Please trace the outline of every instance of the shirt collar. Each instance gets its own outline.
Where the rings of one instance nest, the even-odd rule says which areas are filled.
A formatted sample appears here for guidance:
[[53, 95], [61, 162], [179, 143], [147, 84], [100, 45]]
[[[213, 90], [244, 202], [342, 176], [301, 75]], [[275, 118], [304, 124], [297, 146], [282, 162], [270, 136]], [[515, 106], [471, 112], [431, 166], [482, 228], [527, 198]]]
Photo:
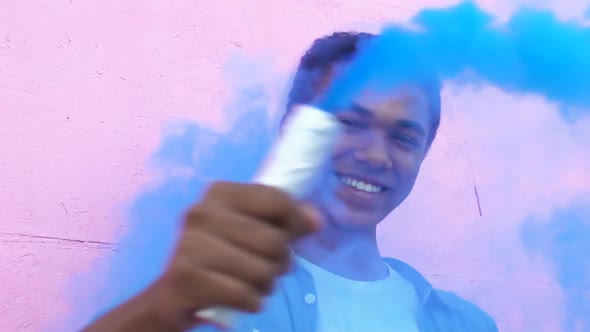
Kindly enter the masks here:
[[[384, 261], [394, 270], [407, 280], [412, 283], [416, 290], [418, 297], [422, 304], [424, 304], [429, 301], [435, 292], [433, 292], [433, 287], [422, 274], [408, 264], [394, 258], [384, 257]], [[299, 267], [298, 264], [293, 264], [294, 272], [301, 269], [308, 273], [303, 267]], [[291, 251], [291, 256], [294, 261], [297, 256], [292, 249]]]
[[416, 290], [418, 296], [420, 300], [423, 304], [427, 302], [431, 297], [434, 293], [433, 291], [433, 287], [422, 274], [409, 265], [399, 260], [392, 258], [384, 258], [385, 262], [393, 269], [413, 284]]

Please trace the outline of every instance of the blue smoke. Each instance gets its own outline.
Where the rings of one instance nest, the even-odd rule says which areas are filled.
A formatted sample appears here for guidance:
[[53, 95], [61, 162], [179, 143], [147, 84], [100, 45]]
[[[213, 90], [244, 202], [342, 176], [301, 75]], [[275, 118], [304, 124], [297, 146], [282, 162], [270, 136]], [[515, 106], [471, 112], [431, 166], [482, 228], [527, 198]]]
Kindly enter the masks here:
[[563, 324], [563, 331], [590, 331], [590, 202], [586, 201], [585, 204], [579, 202], [567, 208], [554, 211], [548, 222], [536, 217], [531, 217], [524, 222], [521, 228], [521, 237], [526, 248], [532, 252], [539, 254], [550, 260], [555, 270], [557, 280], [565, 293], [565, 304], [567, 308], [567, 316]]
[[[515, 94], [534, 93], [561, 104], [564, 116], [569, 120], [586, 115], [590, 100], [590, 30], [571, 22], [561, 22], [549, 12], [530, 9], [521, 10], [502, 26], [471, 2], [465, 2], [453, 7], [421, 11], [413, 20], [417, 30], [391, 26], [384, 29], [382, 35], [369, 43], [330, 88], [325, 101], [328, 108], [344, 104], [367, 87], [385, 89], [406, 81], [430, 80], [433, 76], [468, 83], [489, 82]], [[122, 245], [120, 252], [104, 261], [108, 269], [107, 280], [109, 294], [116, 294], [116, 299], [107, 303], [119, 303], [147, 286], [161, 273], [177, 237], [182, 213], [198, 199], [208, 184], [217, 179], [249, 181], [270, 145], [270, 124], [262, 119], [268, 118], [265, 108], [244, 112], [226, 137], [194, 124], [187, 124], [180, 134], [167, 136], [153, 158], [162, 176], [159, 184], [141, 193], [131, 205], [128, 233], [119, 241]], [[544, 255], [555, 264], [559, 281], [567, 295], [569, 314], [566, 331], [575, 323], [588, 325], [589, 303], [582, 290], [589, 289], [588, 260], [580, 254], [589, 252], [589, 209], [577, 207], [566, 211], [558, 211], [550, 224], [541, 224], [532, 218], [523, 225], [523, 240], [528, 249]], [[259, 97], [244, 95], [246, 99]]]
[[[72, 330], [88, 323], [88, 314], [95, 318], [127, 300], [147, 287], [159, 277], [174, 249], [181, 225], [183, 213], [198, 200], [210, 184], [217, 180], [247, 182], [253, 177], [271, 143], [272, 133], [267, 107], [268, 101], [260, 85], [242, 90], [236, 100], [229, 108], [234, 116], [239, 114], [233, 127], [229, 129], [230, 135], [224, 135], [189, 121], [176, 122], [173, 132], [165, 135], [159, 147], [149, 162], [150, 169], [154, 169], [158, 175], [157, 180], [134, 198], [129, 207], [128, 221], [124, 236], [116, 240], [119, 246], [117, 251], [99, 259], [92, 270], [75, 278], [69, 288], [74, 309], [70, 316], [56, 330]], [[98, 307], [88, 308], [87, 290], [89, 285], [96, 283], [101, 278], [99, 289], [95, 290], [89, 301], [98, 301]]]
[[164, 177], [164, 181], [157, 186], [140, 194], [133, 203], [130, 212], [130, 227], [121, 242], [123, 246], [118, 254], [110, 258], [107, 280], [111, 281], [109, 287], [109, 293], [116, 294], [117, 298], [114, 302], [119, 303], [148, 286], [161, 273], [174, 245], [181, 223], [182, 215], [188, 207], [196, 202], [210, 183], [216, 180], [224, 180], [245, 182], [252, 178], [270, 143], [269, 126], [261, 120], [267, 117], [265, 110], [253, 110], [237, 119], [236, 124], [230, 131], [232, 135], [224, 136], [192, 123], [186, 123], [180, 133], [167, 136], [154, 156], [154, 163]]
[[568, 106], [590, 106], [590, 30], [572, 22], [561, 22], [550, 12], [532, 9], [520, 9], [506, 24], [499, 24], [488, 14], [479, 9], [473, 2], [468, 1], [447, 9], [430, 9], [422, 11], [411, 21], [419, 29], [410, 29], [397, 26], [387, 27], [360, 52], [353, 63], [332, 86], [324, 102], [330, 107], [343, 106], [368, 86], [374, 89], [388, 89], [397, 84], [409, 81], [424, 81], [436, 77], [443, 79], [456, 79], [467, 83], [488, 82], [514, 93], [531, 93], [542, 95], [551, 100]]

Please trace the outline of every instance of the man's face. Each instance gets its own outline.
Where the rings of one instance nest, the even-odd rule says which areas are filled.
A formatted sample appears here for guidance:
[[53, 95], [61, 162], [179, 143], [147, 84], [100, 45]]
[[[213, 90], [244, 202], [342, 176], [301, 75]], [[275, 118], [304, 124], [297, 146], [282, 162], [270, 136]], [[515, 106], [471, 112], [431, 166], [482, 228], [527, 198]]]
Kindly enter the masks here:
[[390, 93], [377, 95], [367, 93], [355, 100], [352, 106], [339, 112], [338, 117], [343, 125], [344, 131], [336, 146], [332, 156], [330, 169], [314, 196], [315, 202], [331, 222], [347, 228], [359, 228], [374, 227], [404, 200], [411, 192], [427, 149], [428, 135], [431, 129], [431, 115], [425, 93], [417, 87], [407, 86]]

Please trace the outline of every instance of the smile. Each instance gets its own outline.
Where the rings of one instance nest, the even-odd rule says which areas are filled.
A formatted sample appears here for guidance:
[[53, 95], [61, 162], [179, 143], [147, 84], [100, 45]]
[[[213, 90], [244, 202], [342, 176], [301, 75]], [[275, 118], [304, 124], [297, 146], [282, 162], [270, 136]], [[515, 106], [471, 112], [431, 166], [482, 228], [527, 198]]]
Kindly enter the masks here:
[[385, 188], [379, 185], [374, 183], [370, 183], [350, 176], [338, 175], [340, 182], [347, 186], [363, 192], [374, 194], [382, 192]]

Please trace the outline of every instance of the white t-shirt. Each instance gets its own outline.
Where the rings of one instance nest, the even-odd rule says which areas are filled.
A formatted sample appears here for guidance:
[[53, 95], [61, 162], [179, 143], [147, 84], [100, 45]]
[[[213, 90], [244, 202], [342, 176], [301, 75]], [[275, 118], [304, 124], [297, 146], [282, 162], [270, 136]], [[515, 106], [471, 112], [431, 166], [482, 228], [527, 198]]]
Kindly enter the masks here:
[[317, 294], [308, 294], [305, 300], [309, 303], [317, 302], [319, 310], [317, 332], [419, 332], [416, 317], [419, 301], [414, 286], [388, 265], [390, 273], [385, 279], [374, 281], [358, 281], [347, 279], [327, 271], [298, 256], [297, 259], [298, 263], [310, 272], [314, 280]]

